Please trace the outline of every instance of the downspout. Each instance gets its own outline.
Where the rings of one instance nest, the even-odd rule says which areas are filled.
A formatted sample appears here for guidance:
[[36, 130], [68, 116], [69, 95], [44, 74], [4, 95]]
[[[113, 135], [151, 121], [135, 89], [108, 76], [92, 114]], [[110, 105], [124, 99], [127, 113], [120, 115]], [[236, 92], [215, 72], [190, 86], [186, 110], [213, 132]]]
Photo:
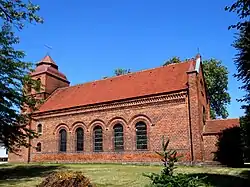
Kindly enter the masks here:
[[190, 136], [191, 150], [191, 164], [193, 164], [194, 159], [193, 142], [192, 134], [192, 130], [191, 126], [192, 128], [191, 123], [191, 115], [190, 100], [189, 87], [189, 83], [188, 85], [188, 90], [187, 88], [188, 98], [188, 108], [189, 118], [189, 122]]

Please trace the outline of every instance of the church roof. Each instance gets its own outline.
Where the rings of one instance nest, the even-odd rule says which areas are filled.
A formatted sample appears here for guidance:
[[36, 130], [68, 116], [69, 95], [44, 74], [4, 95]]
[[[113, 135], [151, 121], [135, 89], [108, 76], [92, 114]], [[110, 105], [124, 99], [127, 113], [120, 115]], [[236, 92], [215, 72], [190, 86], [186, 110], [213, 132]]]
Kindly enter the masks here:
[[150, 69], [124, 75], [116, 76], [109, 78], [68, 87], [60, 88], [58, 89], [47, 99], [45, 103], [41, 105], [38, 112], [42, 112], [51, 111], [75, 107], [95, 104], [128, 99], [131, 98], [135, 98], [145, 96], [153, 95], [187, 89], [187, 74], [186, 72], [190, 70], [190, 65], [192, 68], [195, 63], [195, 59], [190, 60], [182, 63], [177, 64], [173, 64], [152, 69]]

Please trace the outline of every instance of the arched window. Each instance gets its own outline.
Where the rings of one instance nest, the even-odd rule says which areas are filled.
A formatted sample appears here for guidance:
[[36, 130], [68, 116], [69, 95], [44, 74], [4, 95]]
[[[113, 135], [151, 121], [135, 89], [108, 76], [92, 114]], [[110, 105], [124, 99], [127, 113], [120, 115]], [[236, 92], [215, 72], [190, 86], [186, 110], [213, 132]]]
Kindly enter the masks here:
[[67, 134], [65, 129], [61, 129], [59, 132], [59, 140], [60, 138], [59, 143], [59, 151], [62, 152], [66, 152], [67, 146]]
[[42, 134], [42, 124], [38, 124], [37, 127], [37, 132], [38, 134]]
[[94, 152], [102, 152], [103, 150], [103, 142], [102, 127], [100, 126], [96, 126], [94, 129], [94, 138], [93, 136], [94, 142], [93, 140], [94, 144]]
[[137, 123], [136, 124], [136, 148], [139, 149], [147, 149], [147, 127], [145, 123], [141, 121]]
[[114, 150], [117, 151], [123, 151], [124, 149], [124, 145], [123, 130], [123, 126], [120, 124], [116, 124], [113, 129], [114, 131]]
[[83, 146], [84, 136], [84, 132], [82, 128], [80, 127], [76, 129], [76, 151], [83, 151]]
[[41, 152], [41, 143], [39, 143], [41, 142], [37, 143], [36, 150], [37, 152]]

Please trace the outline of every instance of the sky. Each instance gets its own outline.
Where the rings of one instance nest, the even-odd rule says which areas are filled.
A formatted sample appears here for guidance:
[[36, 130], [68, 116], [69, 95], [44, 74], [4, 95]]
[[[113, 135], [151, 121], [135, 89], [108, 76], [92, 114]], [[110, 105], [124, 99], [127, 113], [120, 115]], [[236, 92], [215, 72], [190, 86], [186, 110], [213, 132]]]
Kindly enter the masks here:
[[[33, 2], [39, 4], [41, 9], [39, 13], [44, 19], [44, 23], [37, 25], [27, 25], [23, 31], [17, 33], [21, 40], [19, 47], [26, 52], [25, 60], [36, 62], [43, 58], [48, 52], [60, 68], [58, 69], [65, 74], [72, 85], [100, 79], [106, 76], [112, 76], [115, 69], [120, 68], [131, 69], [132, 72], [144, 69], [152, 68], [160, 66], [168, 59], [174, 56], [178, 56], [182, 59], [191, 58], [195, 57], [198, 51], [199, 51], [203, 59], [215, 58], [222, 61], [223, 65], [227, 66], [229, 73], [229, 91], [231, 98], [231, 103], [228, 107], [229, 117], [234, 118], [243, 115], [243, 110], [240, 109], [242, 103], [235, 101], [245, 94], [237, 88], [241, 85], [232, 75], [237, 71], [233, 61], [236, 51], [231, 45], [235, 36], [235, 32], [227, 29], [230, 24], [234, 24], [237, 20], [236, 14], [224, 12], [224, 6], [232, 4], [233, 0], [188, 0], [171, 1], [165, 0], [71, 0], [42, 0], [44, 1], [33, 0]], [[45, 45], [51, 46], [52, 49], [45, 48]]]

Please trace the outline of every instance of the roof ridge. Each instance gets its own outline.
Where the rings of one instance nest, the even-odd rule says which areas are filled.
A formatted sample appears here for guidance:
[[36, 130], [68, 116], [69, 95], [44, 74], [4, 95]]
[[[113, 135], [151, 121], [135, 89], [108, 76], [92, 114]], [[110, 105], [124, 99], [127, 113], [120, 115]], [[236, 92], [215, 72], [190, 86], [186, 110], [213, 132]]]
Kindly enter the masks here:
[[87, 84], [95, 83], [96, 82], [103, 81], [111, 79], [114, 79], [122, 77], [129, 76], [148, 71], [156, 70], [157, 69], [166, 68], [170, 66], [177, 66], [185, 63], [189, 63], [194, 60], [193, 58], [191, 59], [189, 59], [185, 61], [183, 61], [180, 63], [168, 64], [170, 65], [164, 66], [155, 67], [153, 68], [140, 70], [135, 72], [131, 72], [126, 74], [115, 76], [109, 77], [104, 79], [100, 79], [87, 82], [81, 83], [67, 87], [63, 87], [66, 88], [70, 88], [80, 86]]

